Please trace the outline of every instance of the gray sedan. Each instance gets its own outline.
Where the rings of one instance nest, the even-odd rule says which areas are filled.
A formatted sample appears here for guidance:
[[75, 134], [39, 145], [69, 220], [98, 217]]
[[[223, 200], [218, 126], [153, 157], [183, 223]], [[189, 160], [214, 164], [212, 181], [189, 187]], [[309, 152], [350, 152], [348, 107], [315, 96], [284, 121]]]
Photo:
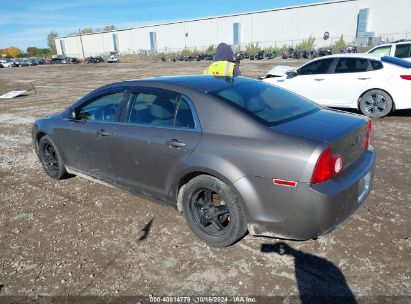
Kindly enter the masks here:
[[56, 179], [77, 175], [103, 182], [136, 194], [147, 196], [153, 200], [169, 203], [185, 214], [188, 225], [198, 237], [209, 244], [222, 247], [231, 245], [241, 238], [248, 230], [251, 234], [302, 240], [314, 238], [330, 231], [355, 211], [364, 201], [370, 191], [376, 154], [370, 144], [371, 121], [363, 116], [323, 108], [295, 94], [262, 82], [242, 77], [183, 76], [133, 80], [114, 83], [97, 89], [79, 100], [63, 112], [35, 121], [32, 133], [35, 150], [47, 174]]

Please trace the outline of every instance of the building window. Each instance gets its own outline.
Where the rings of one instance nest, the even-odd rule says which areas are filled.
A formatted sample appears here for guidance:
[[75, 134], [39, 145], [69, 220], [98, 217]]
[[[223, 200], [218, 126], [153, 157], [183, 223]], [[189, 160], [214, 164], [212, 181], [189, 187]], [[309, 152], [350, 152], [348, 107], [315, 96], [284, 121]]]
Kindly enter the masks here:
[[151, 51], [154, 55], [157, 51], [157, 47], [156, 32], [151, 32], [149, 33], [150, 37], [150, 45]]
[[233, 43], [236, 47], [240, 45], [241, 41], [241, 23], [233, 23]]

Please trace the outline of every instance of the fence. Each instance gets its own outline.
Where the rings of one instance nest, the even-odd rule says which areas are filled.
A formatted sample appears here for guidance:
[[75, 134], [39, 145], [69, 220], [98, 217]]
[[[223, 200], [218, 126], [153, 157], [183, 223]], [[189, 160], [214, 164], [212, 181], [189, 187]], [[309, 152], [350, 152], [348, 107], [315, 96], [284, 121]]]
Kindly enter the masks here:
[[[379, 34], [373, 37], [367, 37], [359, 38], [355, 36], [332, 36], [327, 39], [323, 37], [316, 37], [312, 36], [301, 39], [278, 40], [270, 41], [257, 41], [242, 43], [235, 46], [235, 51], [245, 51], [249, 49], [272, 49], [277, 51], [277, 52], [286, 50], [290, 48], [299, 49], [312, 49], [316, 49], [321, 47], [326, 48], [332, 48], [336, 51], [338, 51], [340, 47], [356, 46], [360, 49], [365, 50], [382, 43], [386, 43], [404, 39], [411, 39], [411, 32], [404, 32], [402, 33], [397, 33]], [[154, 53], [150, 50], [140, 50], [124, 52], [124, 54], [145, 55], [160, 54], [169, 55], [183, 53], [190, 54], [214, 52], [216, 45], [200, 45], [195, 47], [173, 48], [167, 48], [159, 49]]]

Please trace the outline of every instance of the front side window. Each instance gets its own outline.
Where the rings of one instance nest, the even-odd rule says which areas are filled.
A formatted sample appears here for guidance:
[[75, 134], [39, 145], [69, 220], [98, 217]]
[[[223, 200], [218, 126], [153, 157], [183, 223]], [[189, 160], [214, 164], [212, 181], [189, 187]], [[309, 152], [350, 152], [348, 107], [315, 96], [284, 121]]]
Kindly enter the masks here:
[[215, 96], [245, 113], [260, 122], [266, 125], [271, 126], [309, 114], [320, 109], [319, 107], [305, 99], [293, 93], [283, 90], [262, 82], [249, 82], [220, 90], [209, 92], [211, 95]]
[[411, 57], [410, 50], [411, 44], [401, 44], [403, 45], [398, 45], [396, 46], [395, 57], [402, 58], [407, 58]]
[[367, 59], [359, 58], [340, 58], [337, 64], [335, 69], [335, 73], [350, 73], [361, 72], [365, 72], [367, 71], [369, 66], [369, 62]]
[[305, 65], [299, 69], [298, 74], [301, 75], [325, 74], [327, 73], [331, 64], [333, 60], [334, 59], [328, 58], [330, 59], [325, 59], [317, 60], [308, 64]]
[[376, 48], [373, 50], [368, 53], [370, 53], [383, 56], [389, 56], [391, 51], [391, 46], [382, 46], [384, 47], [380, 47]]
[[98, 97], [84, 105], [80, 107], [77, 111], [77, 115], [78, 119], [94, 121], [98, 121], [113, 122], [118, 108], [121, 102], [123, 97], [123, 93], [113, 93]]
[[127, 120], [129, 123], [163, 127], [190, 128], [194, 128], [194, 121], [190, 106], [186, 100], [178, 94], [167, 94], [154, 92], [152, 93], [137, 93], [133, 95], [131, 106]]

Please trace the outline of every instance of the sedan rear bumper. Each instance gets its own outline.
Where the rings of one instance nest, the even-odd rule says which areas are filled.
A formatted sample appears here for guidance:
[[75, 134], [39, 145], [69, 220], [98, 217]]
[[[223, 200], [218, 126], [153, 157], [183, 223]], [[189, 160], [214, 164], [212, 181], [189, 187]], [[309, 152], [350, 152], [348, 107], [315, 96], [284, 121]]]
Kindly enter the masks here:
[[273, 184], [272, 178], [254, 177], [243, 177], [234, 184], [244, 201], [247, 214], [248, 226], [250, 234], [300, 240], [305, 240], [315, 238], [330, 231], [356, 211], [358, 207], [362, 205], [369, 193], [374, 175], [375, 155], [375, 150], [372, 147], [340, 175], [328, 181], [315, 185], [307, 183], [300, 183], [295, 187], [288, 187]]

